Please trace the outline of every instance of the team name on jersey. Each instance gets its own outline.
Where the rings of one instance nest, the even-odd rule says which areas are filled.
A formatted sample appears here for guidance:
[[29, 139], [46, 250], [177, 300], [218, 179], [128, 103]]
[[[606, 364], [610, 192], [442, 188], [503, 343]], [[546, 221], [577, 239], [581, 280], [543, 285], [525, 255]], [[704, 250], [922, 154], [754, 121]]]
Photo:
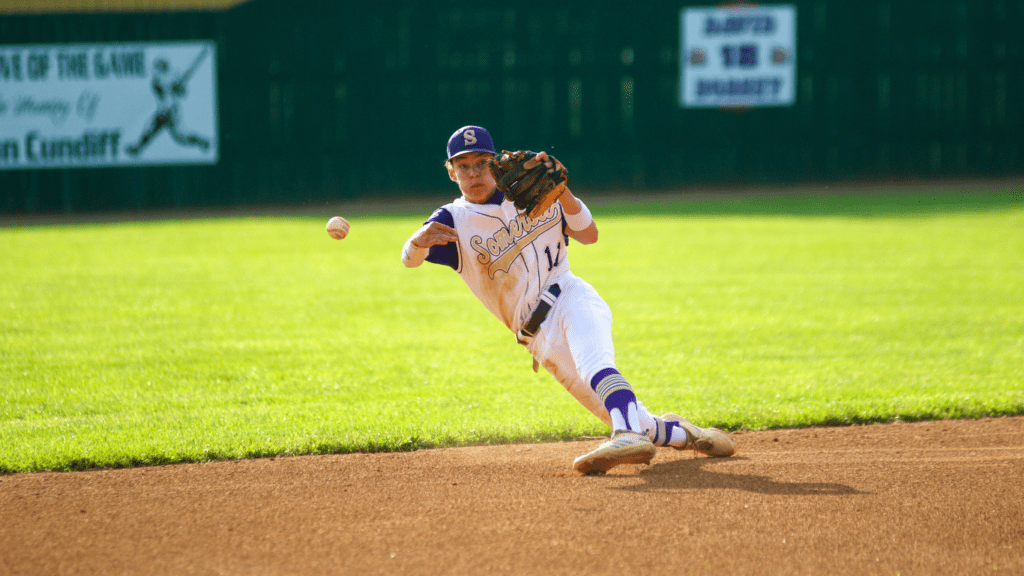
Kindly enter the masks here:
[[477, 254], [477, 260], [480, 264], [488, 267], [488, 276], [493, 279], [497, 271], [507, 272], [522, 250], [545, 232], [561, 223], [561, 213], [556, 202], [536, 219], [521, 214], [487, 238], [477, 235], [470, 237], [470, 245]]

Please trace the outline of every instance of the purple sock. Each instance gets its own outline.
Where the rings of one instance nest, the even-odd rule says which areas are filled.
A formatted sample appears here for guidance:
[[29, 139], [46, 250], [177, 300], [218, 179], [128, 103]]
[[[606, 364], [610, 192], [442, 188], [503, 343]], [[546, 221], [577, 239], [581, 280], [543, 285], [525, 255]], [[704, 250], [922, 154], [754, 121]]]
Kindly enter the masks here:
[[614, 368], [607, 368], [598, 372], [591, 380], [591, 386], [598, 394], [612, 419], [613, 431], [626, 430], [639, 433], [643, 433], [640, 427], [636, 396], [627, 380]]
[[653, 443], [658, 446], [670, 446], [675, 433], [678, 445], [681, 442], [684, 446], [686, 442], [686, 432], [675, 422], [667, 422], [657, 417], [653, 417], [655, 423]]

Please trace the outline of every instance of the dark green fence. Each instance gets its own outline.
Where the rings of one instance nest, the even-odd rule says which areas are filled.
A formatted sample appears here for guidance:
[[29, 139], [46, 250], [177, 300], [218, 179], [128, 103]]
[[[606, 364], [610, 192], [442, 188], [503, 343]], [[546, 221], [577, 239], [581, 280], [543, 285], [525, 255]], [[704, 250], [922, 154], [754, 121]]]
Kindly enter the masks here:
[[482, 124], [492, 131], [499, 147], [549, 149], [567, 164], [579, 190], [668, 189], [886, 179], [1021, 176], [1024, 135], [1024, 1], [797, 1], [797, 98], [795, 106], [744, 110], [684, 109], [678, 105], [680, 3], [571, 2], [551, 9], [491, 7], [474, 2], [375, 2], [254, 0], [223, 13], [9, 16], [0, 18], [0, 39], [5, 44], [211, 39], [218, 44], [220, 162], [214, 166], [0, 170], [0, 211], [8, 214], [162, 208], [325, 203], [361, 197], [455, 192], [441, 166], [447, 137], [462, 124]]

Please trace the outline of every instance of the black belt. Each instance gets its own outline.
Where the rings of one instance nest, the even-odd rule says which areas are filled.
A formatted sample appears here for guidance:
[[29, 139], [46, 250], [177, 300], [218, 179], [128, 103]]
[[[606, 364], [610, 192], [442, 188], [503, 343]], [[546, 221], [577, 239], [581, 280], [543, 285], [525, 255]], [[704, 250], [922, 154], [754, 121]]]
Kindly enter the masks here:
[[541, 294], [541, 298], [530, 317], [521, 330], [520, 334], [531, 338], [535, 336], [540, 326], [544, 321], [552, 308], [555, 301], [562, 291], [557, 283], [551, 285]]

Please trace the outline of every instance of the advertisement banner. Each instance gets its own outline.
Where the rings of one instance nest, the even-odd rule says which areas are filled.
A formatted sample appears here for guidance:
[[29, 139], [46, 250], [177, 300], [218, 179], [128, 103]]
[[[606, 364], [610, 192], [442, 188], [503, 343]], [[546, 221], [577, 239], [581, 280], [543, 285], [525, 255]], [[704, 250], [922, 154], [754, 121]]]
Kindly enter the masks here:
[[743, 5], [734, 7], [688, 8], [681, 11], [680, 104], [684, 107], [733, 107], [790, 106], [796, 101], [796, 8], [792, 5], [755, 6]]
[[218, 160], [218, 134], [216, 84], [216, 45], [211, 41], [149, 42], [122, 44], [0, 45], [0, 169], [26, 169], [191, 164], [215, 164]]

